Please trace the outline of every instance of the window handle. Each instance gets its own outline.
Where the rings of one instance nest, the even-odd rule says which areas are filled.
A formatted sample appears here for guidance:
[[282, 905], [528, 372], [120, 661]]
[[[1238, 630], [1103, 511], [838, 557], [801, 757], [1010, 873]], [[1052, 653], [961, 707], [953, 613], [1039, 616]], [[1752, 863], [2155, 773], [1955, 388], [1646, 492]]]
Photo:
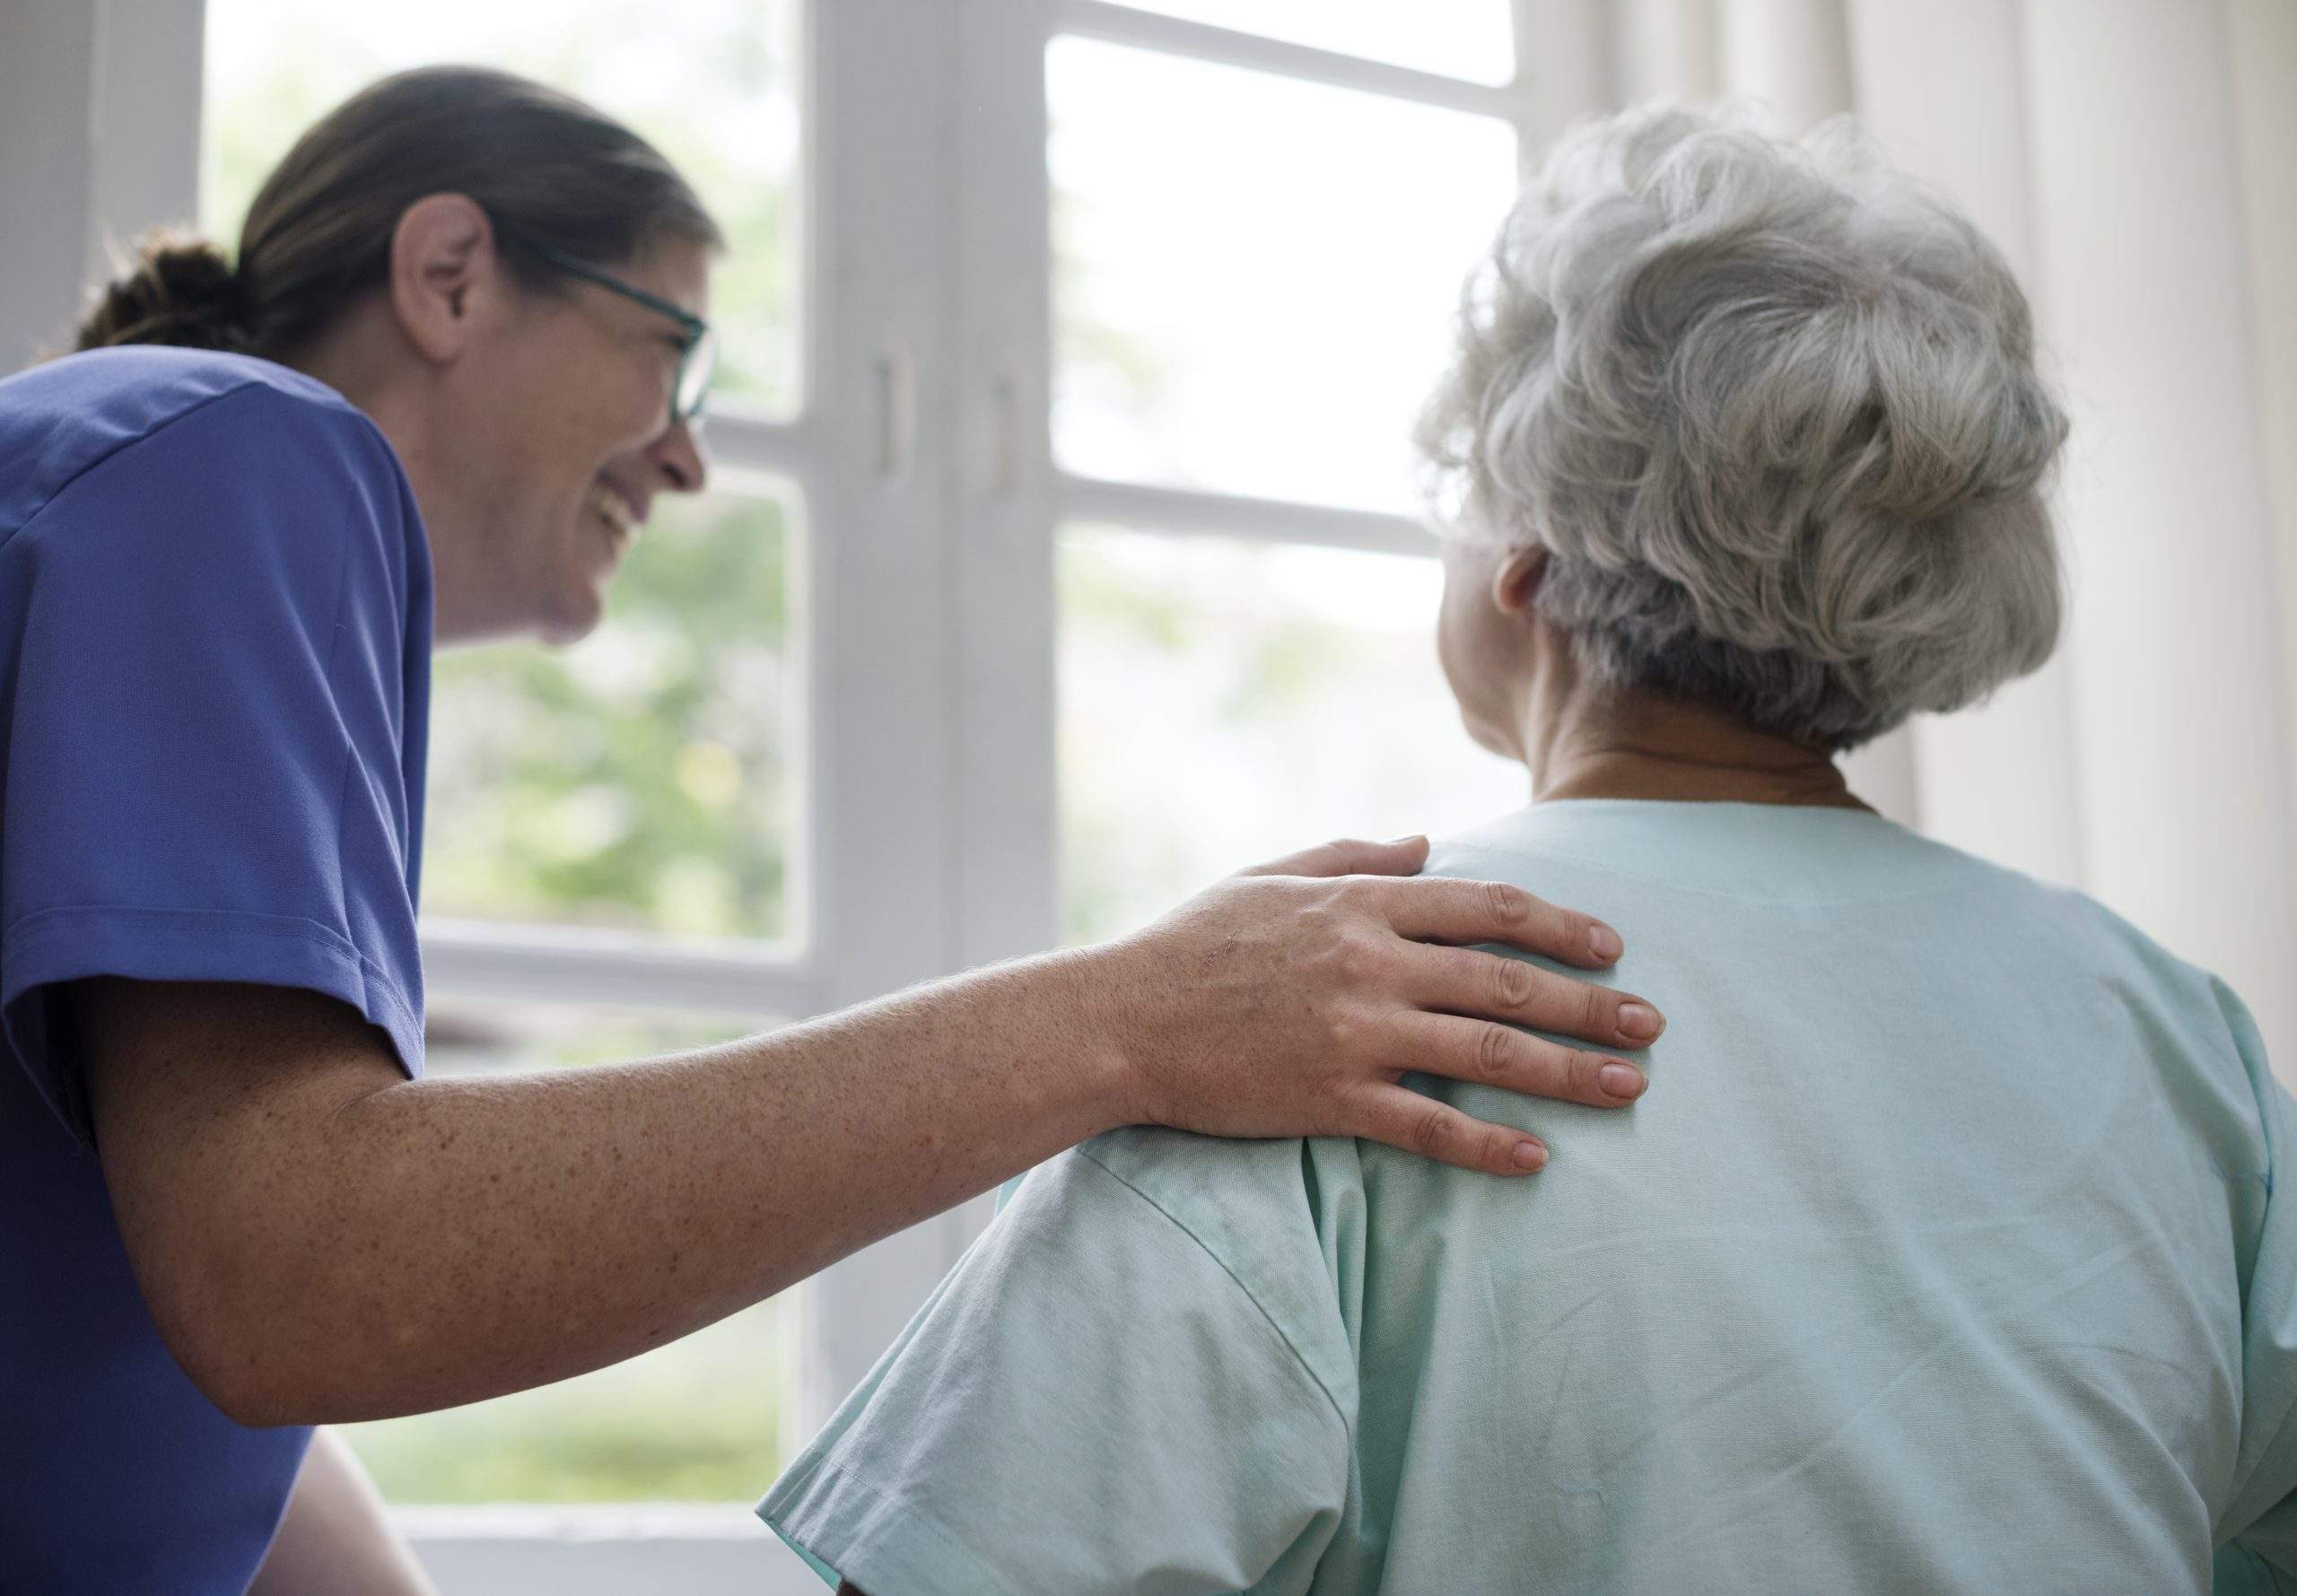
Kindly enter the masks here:
[[1009, 503], [1018, 496], [1022, 475], [1020, 385], [1009, 369], [1002, 369], [991, 379], [990, 397], [990, 421], [991, 432], [991, 496], [994, 501]]
[[904, 351], [890, 347], [875, 357], [874, 381], [878, 442], [876, 471], [880, 482], [897, 483], [908, 471], [915, 447], [915, 381], [913, 367]]

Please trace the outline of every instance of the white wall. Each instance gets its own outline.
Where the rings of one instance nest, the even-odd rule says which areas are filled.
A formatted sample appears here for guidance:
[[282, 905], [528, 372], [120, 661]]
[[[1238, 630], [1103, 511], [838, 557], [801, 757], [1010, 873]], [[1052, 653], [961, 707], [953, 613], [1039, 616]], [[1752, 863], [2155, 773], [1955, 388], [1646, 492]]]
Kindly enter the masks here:
[[[1852, 0], [1848, 32], [1858, 111], [1901, 166], [1959, 204], [2004, 253], [2046, 323], [2048, 310], [2037, 279], [2035, 207], [2026, 127], [2022, 31], [2018, 0], [1936, 0], [1916, 8], [1897, 0]], [[1923, 829], [1942, 840], [2048, 879], [2069, 885], [2081, 881], [2080, 814], [2074, 788], [2071, 709], [2065, 657], [2061, 653], [2032, 676], [2004, 687], [1987, 704], [1948, 717], [1920, 717], [1912, 729]], [[2044, 337], [2044, 369], [2057, 380], [2055, 345]]]
[[92, 155], [87, 99], [93, 63], [94, 9], [60, 0], [10, 0], [0, 10], [0, 180], [8, 225], [0, 226], [0, 371], [14, 371], [59, 332], [58, 308], [75, 304], [83, 277]]
[[2074, 420], [2063, 504], [2079, 583], [2068, 656], [2083, 885], [2179, 953], [2223, 973], [2250, 1003], [2282, 1070], [2297, 1070], [2297, 923], [2293, 925], [2280, 580], [2273, 538], [2249, 309], [2248, 240], [2240, 209], [2228, 31], [2220, 7], [2164, 6], [2144, 0], [2028, 0], [2025, 59], [2042, 324], [2063, 364]]
[[2285, 711], [2282, 735], [2292, 802], [2297, 804], [2297, 182], [2292, 182], [2292, 163], [2297, 163], [2297, 4], [2288, 0], [2230, 0], [2228, 13], [2240, 215], [2248, 243], [2246, 283], [2260, 435], [2281, 580]]
[[43, 351], [68, 345], [70, 324], [84, 287], [107, 273], [109, 254], [155, 224], [188, 222], [196, 210], [197, 142], [182, 132], [199, 126], [199, 40], [204, 11], [199, 0], [6, 0], [0, 7], [0, 198], [11, 223], [0, 229], [0, 374], [15, 370]]

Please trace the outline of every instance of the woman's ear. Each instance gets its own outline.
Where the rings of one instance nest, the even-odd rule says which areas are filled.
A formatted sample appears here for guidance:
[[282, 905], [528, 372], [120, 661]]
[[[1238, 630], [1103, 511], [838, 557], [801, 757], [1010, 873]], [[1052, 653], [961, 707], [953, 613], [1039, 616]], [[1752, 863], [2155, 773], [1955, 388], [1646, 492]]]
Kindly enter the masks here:
[[1548, 564], [1549, 552], [1542, 546], [1516, 550], [1499, 564], [1493, 576], [1492, 598], [1496, 607], [1503, 614], [1516, 618], [1527, 614], [1543, 579]]
[[393, 313], [406, 336], [427, 360], [442, 364], [460, 354], [471, 340], [478, 302], [494, 291], [499, 278], [492, 226], [485, 210], [467, 196], [442, 192], [419, 198], [401, 214], [392, 239], [389, 292]]

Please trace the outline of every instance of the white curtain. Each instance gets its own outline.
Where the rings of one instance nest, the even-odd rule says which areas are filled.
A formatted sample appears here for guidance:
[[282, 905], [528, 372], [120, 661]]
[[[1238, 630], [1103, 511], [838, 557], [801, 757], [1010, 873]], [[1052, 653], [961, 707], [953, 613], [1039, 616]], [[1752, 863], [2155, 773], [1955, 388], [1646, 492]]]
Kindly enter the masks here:
[[2224, 975], [2257, 1013], [2278, 1070], [2297, 1077], [2297, 17], [2285, 0], [1522, 0], [1522, 22], [1558, 41], [1584, 28], [1594, 44], [1555, 61], [1555, 120], [1654, 99], [1751, 98], [1786, 135], [1841, 110], [1856, 111], [1903, 167], [1961, 205], [2007, 255], [2035, 305], [2043, 364], [2074, 421], [2056, 502], [2074, 590], [2072, 623], [2057, 658], [1978, 711], [1923, 720], [1854, 760], [1853, 781], [1879, 807], [1957, 846], [2091, 893], [2181, 955]]

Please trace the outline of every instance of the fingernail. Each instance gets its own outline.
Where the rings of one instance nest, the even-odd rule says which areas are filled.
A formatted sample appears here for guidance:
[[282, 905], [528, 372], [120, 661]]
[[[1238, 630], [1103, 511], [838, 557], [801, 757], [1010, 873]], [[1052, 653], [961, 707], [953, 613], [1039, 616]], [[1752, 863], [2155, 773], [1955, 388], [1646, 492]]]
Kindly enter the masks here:
[[1610, 928], [1599, 922], [1591, 926], [1589, 936], [1591, 954], [1596, 958], [1602, 960], [1616, 959], [1622, 951], [1623, 944], [1618, 934]]
[[1644, 1089], [1646, 1078], [1640, 1071], [1623, 1064], [1608, 1064], [1598, 1070], [1598, 1082], [1606, 1093], [1615, 1097], [1632, 1098]]
[[1659, 1019], [1655, 1010], [1640, 1003], [1628, 1003], [1620, 1006], [1616, 1020], [1622, 1033], [1635, 1037], [1656, 1036], [1660, 1028]]
[[1517, 1167], [1527, 1170], [1537, 1170], [1547, 1161], [1548, 1151], [1542, 1144], [1532, 1140], [1518, 1141], [1514, 1150], [1513, 1159]]
[[1424, 840], [1424, 833], [1411, 833], [1389, 841], [1384, 845], [1393, 847], [1400, 847], [1418, 842]]

